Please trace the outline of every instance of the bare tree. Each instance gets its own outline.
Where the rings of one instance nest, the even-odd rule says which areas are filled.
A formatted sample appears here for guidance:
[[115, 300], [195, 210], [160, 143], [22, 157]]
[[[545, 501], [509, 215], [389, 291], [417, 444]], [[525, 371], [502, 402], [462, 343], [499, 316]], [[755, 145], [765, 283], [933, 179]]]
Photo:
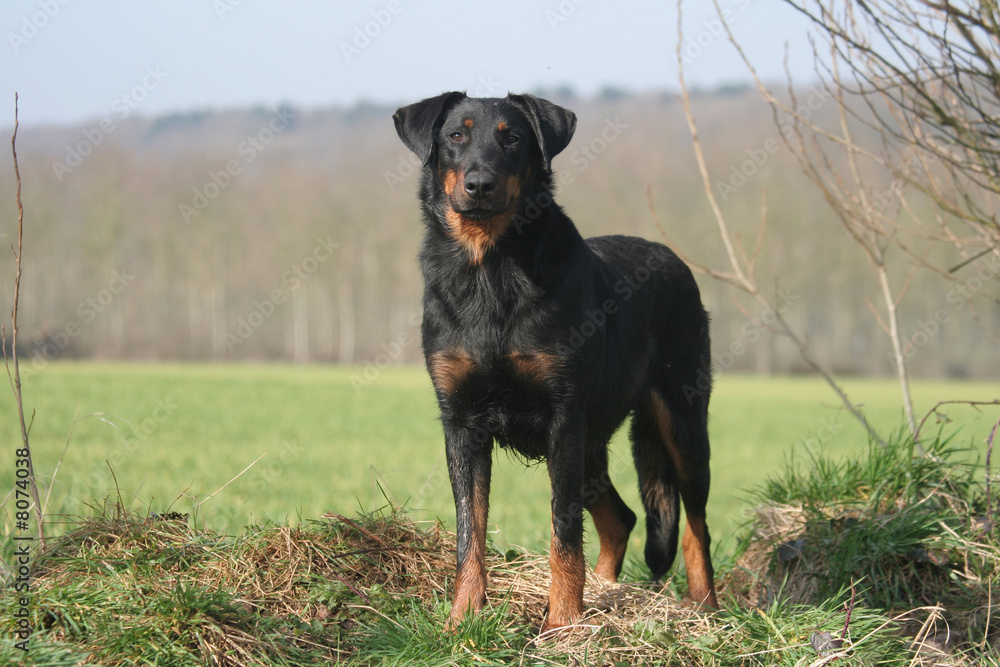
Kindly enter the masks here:
[[[907, 370], [908, 344], [900, 330], [899, 307], [915, 270], [922, 267], [964, 286], [962, 269], [990, 254], [1000, 258], [1000, 225], [996, 214], [1000, 189], [1000, 133], [996, 120], [1000, 111], [1000, 15], [994, 2], [954, 4], [927, 0], [785, 0], [812, 21], [820, 40], [812, 39], [814, 59], [825, 97], [835, 101], [837, 123], [831, 128], [820, 126], [807, 105], [800, 105], [790, 74], [785, 95], [777, 95], [762, 81], [723, 20], [727, 33], [772, 109], [783, 140], [808, 178], [816, 185], [851, 240], [864, 253], [876, 277], [883, 306], [868, 305], [889, 338], [910, 431], [917, 432]], [[967, 293], [970, 302], [983, 298], [1000, 304], [1000, 294], [987, 288]]]
[[[685, 80], [684, 58], [681, 49], [683, 42], [683, 24], [682, 1], [678, 1], [678, 36], [676, 54], [682, 106], [692, 139], [693, 146], [706, 197], [714, 214], [729, 265], [729, 270], [714, 269], [681, 254], [681, 256], [693, 269], [723, 281], [748, 294], [763, 307], [774, 314], [774, 332], [787, 337], [795, 346], [802, 360], [825, 380], [847, 409], [861, 424], [872, 438], [884, 445], [884, 440], [876, 433], [859, 408], [849, 398], [845, 391], [836, 381], [831, 370], [825, 367], [810, 350], [806, 337], [797, 331], [781, 314], [780, 309], [775, 308], [759, 285], [755, 272], [762, 248], [762, 243], [767, 217], [766, 197], [762, 206], [760, 229], [752, 252], [748, 254], [745, 249], [734, 240], [727, 219], [716, 198], [702, 150], [697, 125], [692, 111], [690, 95]], [[661, 230], [652, 201], [650, 196], [650, 205], [654, 221]]]
[[[968, 261], [1000, 249], [997, 197], [1000, 193], [1000, 57], [1000, 13], [995, 2], [938, 2], [927, 0], [895, 0], [868, 2], [800, 2], [785, 0], [812, 21], [832, 52], [830, 64], [821, 69], [838, 89], [863, 103], [855, 117], [881, 134], [880, 163], [891, 170], [894, 176], [932, 199], [939, 213], [923, 231], [936, 234], [933, 239], [952, 243]], [[848, 70], [843, 77], [837, 71], [838, 63]], [[901, 236], [896, 243], [909, 252]], [[1000, 302], [997, 294], [988, 294], [992, 300]], [[965, 263], [943, 274], [949, 275]]]

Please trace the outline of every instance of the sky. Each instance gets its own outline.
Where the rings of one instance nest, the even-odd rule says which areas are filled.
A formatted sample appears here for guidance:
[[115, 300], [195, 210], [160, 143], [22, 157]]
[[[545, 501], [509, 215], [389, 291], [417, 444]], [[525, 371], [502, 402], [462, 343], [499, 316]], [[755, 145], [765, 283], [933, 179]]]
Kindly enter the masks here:
[[[0, 94], [8, 98], [0, 107], [0, 127], [17, 91], [22, 125], [80, 123], [109, 116], [150, 115], [254, 106], [322, 107], [357, 103], [404, 104], [450, 90], [463, 90], [480, 97], [566, 86], [585, 96], [609, 87], [633, 91], [677, 89], [677, 7], [675, 2], [590, 0], [509, 0], [496, 4], [434, 0], [284, 0], [3, 0], [0, 10]], [[805, 21], [780, 0], [718, 0], [722, 19], [708, 0], [688, 0], [684, 6], [685, 39], [682, 43], [688, 84], [708, 88], [751, 80], [721, 27], [724, 20], [764, 78], [783, 81], [786, 44], [791, 56], [788, 62], [797, 81], [808, 82], [813, 72]]]

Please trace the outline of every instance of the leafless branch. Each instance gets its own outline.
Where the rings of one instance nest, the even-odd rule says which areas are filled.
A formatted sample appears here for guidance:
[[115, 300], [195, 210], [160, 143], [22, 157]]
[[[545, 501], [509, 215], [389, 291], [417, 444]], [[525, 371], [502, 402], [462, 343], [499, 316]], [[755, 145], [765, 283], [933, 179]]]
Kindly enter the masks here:
[[[676, 54], [682, 106], [691, 136], [696, 160], [707, 199], [715, 217], [719, 234], [725, 248], [730, 267], [730, 271], [720, 271], [683, 257], [693, 269], [725, 281], [751, 296], [763, 307], [774, 313], [775, 327], [792, 341], [804, 362], [824, 379], [848, 410], [865, 428], [871, 437], [880, 443], [885, 444], [868, 422], [857, 406], [853, 404], [833, 376], [812, 354], [804, 337], [795, 330], [780, 312], [763, 294], [754, 278], [752, 269], [759, 255], [764, 225], [763, 221], [751, 262], [744, 255], [745, 267], [738, 254], [726, 219], [715, 196], [701, 146], [697, 125], [692, 111], [690, 95], [685, 80], [683, 58], [681, 48], [683, 42], [683, 3], [679, 0], [677, 9], [678, 25], [678, 36]], [[655, 209], [650, 198], [650, 207], [654, 214], [654, 220], [659, 228], [663, 229], [655, 215]], [[766, 218], [766, 199], [762, 211], [762, 217]]]
[[22, 270], [22, 260], [23, 224], [24, 213], [21, 197], [21, 184], [16, 147], [16, 140], [18, 128], [18, 97], [15, 92], [15, 122], [11, 142], [14, 169], [16, 180], [16, 201], [18, 212], [18, 226], [17, 247], [14, 251], [15, 265], [15, 279], [13, 304], [11, 316], [12, 325], [11, 354], [13, 370], [11, 368], [11, 360], [7, 356], [5, 333], [0, 329], [0, 344], [3, 348], [6, 368], [17, 406], [23, 446], [26, 456], [17, 458], [26, 458], [28, 466], [28, 477], [37, 526], [39, 544], [44, 549], [44, 529], [43, 506], [40, 502], [37, 481], [35, 476], [29, 440], [29, 430], [25, 420], [19, 367], [18, 348], [18, 325], [17, 321]]

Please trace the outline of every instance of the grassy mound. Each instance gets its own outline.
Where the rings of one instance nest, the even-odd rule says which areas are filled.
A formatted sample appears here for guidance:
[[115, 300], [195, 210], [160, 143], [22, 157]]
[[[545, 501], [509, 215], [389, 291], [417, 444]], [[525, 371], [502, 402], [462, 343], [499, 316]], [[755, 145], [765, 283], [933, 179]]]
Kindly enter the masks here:
[[1000, 665], [1000, 630], [993, 586], [1000, 563], [1000, 535], [989, 512], [980, 469], [963, 461], [966, 454], [938, 437], [918, 457], [903, 438], [856, 461], [813, 460], [804, 468], [791, 465], [761, 488], [754, 516], [733, 566], [719, 569], [722, 611], [702, 614], [641, 581], [609, 587], [591, 576], [586, 593], [587, 612], [579, 628], [550, 637], [537, 637], [550, 581], [545, 555], [493, 550], [489, 553], [490, 605], [451, 634], [443, 631], [454, 569], [455, 537], [435, 524], [417, 524], [398, 510], [351, 518], [334, 515], [294, 528], [277, 525], [250, 528], [237, 538], [191, 527], [185, 515], [140, 516], [109, 504], [59, 538], [37, 560], [31, 608], [34, 631], [28, 655], [15, 648], [8, 626], [18, 600], [9, 585], [0, 594], [0, 663], [48, 665], [300, 665], [324, 663], [406, 665], [569, 664], [592, 665]]
[[996, 661], [1000, 644], [1000, 619], [993, 619], [996, 609], [994, 585], [1000, 572], [1000, 533], [982, 482], [982, 468], [969, 458], [969, 450], [952, 446], [950, 438], [938, 437], [924, 443], [925, 453], [915, 454], [913, 441], [897, 436], [887, 447], [871, 446], [867, 455], [856, 460], [813, 459], [804, 470], [789, 464], [781, 474], [768, 480], [759, 491], [752, 521], [736, 567], [728, 574], [730, 585], [742, 605], [764, 607], [774, 604], [819, 605], [837, 602], [844, 608], [879, 609], [894, 619], [893, 627], [912, 639], [915, 649], [956, 658], [963, 653]]

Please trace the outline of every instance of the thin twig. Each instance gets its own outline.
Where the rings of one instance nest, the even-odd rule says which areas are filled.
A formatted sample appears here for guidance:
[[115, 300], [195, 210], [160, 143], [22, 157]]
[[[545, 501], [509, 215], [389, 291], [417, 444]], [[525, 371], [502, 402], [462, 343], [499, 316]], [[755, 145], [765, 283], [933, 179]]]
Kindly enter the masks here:
[[71, 425], [62, 454], [57, 462], [52, 475], [43, 505], [43, 515], [47, 509], [50, 497], [55, 484], [56, 479], [72, 438], [73, 433], [77, 424], [80, 405], [78, 404]]
[[954, 273], [965, 267], [967, 265], [972, 263], [986, 255], [996, 251], [996, 247], [987, 247], [987, 248], [969, 258], [947, 270], [950, 273]]
[[358, 524], [358, 523], [342, 515], [333, 513], [326, 513], [322, 517], [335, 520], [347, 524], [366, 537], [385, 547], [387, 547], [386, 543], [377, 536]]
[[17, 406], [23, 443], [28, 465], [28, 479], [33, 502], [36, 510], [36, 519], [40, 548], [45, 549], [43, 506], [40, 501], [29, 441], [28, 430], [24, 415], [23, 398], [20, 378], [17, 340], [18, 336], [18, 326], [17, 322], [22, 264], [23, 220], [24, 214], [21, 196], [21, 180], [16, 150], [16, 140], [19, 123], [18, 114], [18, 96], [15, 92], [15, 122], [11, 142], [14, 169], [16, 180], [16, 201], [18, 212], [18, 227], [17, 248], [15, 254], [15, 278], [13, 306], [11, 315], [12, 323], [11, 355], [13, 363], [13, 373], [7, 358], [5, 334], [0, 337], [0, 343], [3, 347], [6, 369], [14, 393]]
[[922, 417], [917, 426], [915, 438], [919, 438], [921, 432], [924, 424], [930, 416], [937, 413], [937, 409], [944, 405], [949, 405], [962, 404], [975, 407], [980, 406], [995, 406], [1000, 405], [1000, 399], [994, 399], [991, 401], [958, 400], [945, 400], [939, 401]]
[[1000, 417], [993, 426], [987, 440], [987, 444], [985, 462], [985, 482], [986, 504], [986, 516], [987, 526], [992, 526], [991, 472], [991, 457], [994, 440], [998, 427], [1000, 427]]
[[264, 457], [267, 453], [265, 452], [247, 466], [239, 473], [214, 492], [202, 500], [198, 502], [196, 507], [200, 509], [203, 504], [222, 491], [251, 468]]
[[363, 592], [354, 586], [348, 581], [334, 570], [332, 569], [328, 571], [331, 574], [347, 587], [356, 595], [363, 600], [366, 604], [370, 605], [371, 601]]
[[854, 609], [856, 598], [856, 586], [852, 578], [851, 587], [851, 595], [849, 603], [847, 604], [846, 611], [845, 621], [843, 629], [841, 633], [841, 639], [846, 641], [847, 639], [850, 621], [853, 609]]

